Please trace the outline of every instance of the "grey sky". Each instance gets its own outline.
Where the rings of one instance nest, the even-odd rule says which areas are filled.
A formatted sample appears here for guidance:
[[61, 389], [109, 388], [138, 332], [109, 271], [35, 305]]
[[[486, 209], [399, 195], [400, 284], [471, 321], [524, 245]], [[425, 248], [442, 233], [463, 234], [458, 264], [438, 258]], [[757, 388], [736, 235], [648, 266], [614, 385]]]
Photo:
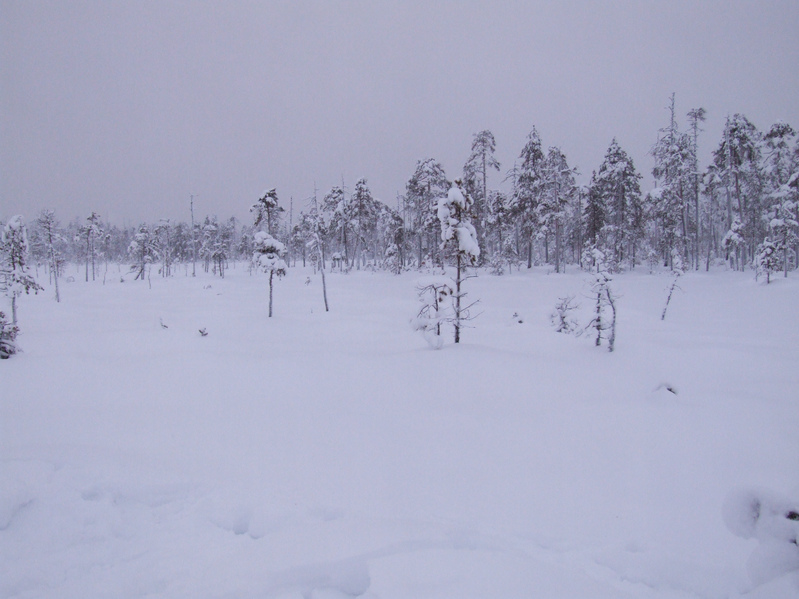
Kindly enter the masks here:
[[188, 220], [189, 194], [198, 194], [197, 213], [248, 218], [248, 209], [264, 189], [275, 187], [284, 206], [293, 195], [296, 214], [317, 183], [321, 196], [342, 179], [351, 189], [358, 177], [367, 177], [374, 195], [393, 206], [420, 158], [435, 157], [451, 178], [459, 177], [475, 131], [491, 129], [503, 169], [491, 182], [497, 187], [519, 152], [532, 125], [537, 126], [545, 146], [559, 145], [587, 181], [614, 136], [633, 157], [649, 188], [651, 162], [646, 153], [669, 118], [665, 108], [674, 90], [681, 125], [689, 108], [704, 106], [709, 116], [701, 142], [704, 157], [717, 145], [727, 113], [743, 112], [762, 130], [781, 118], [799, 129], [799, 4], [795, 1], [649, 2], [365, 2], [0, 1], [0, 220], [19, 212], [32, 220], [43, 207], [54, 208], [62, 223], [95, 210], [118, 225], [168, 218]]

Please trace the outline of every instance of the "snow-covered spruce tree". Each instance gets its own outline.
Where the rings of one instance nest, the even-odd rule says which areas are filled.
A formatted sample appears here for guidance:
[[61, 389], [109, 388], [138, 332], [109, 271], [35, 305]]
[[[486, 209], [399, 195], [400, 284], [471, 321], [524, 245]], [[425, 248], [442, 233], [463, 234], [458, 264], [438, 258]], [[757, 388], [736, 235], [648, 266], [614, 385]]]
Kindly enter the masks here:
[[91, 263], [92, 279], [94, 281], [96, 277], [96, 261], [97, 255], [96, 240], [102, 237], [103, 232], [101, 225], [101, 219], [98, 213], [93, 211], [90, 216], [86, 219], [88, 222], [86, 226], [81, 228], [87, 244], [86, 249], [86, 282], [88, 282], [89, 263]]
[[[598, 250], [592, 249], [592, 258], [595, 265], [595, 271], [591, 280], [590, 293], [595, 302], [595, 315], [586, 328], [594, 328], [596, 332], [595, 346], [600, 346], [603, 338], [608, 339], [608, 352], [613, 352], [615, 344], [616, 312], [615, 297], [610, 286], [611, 278], [604, 264], [604, 255]], [[606, 309], [610, 307], [610, 316], [606, 317]]]
[[675, 290], [679, 288], [677, 284], [679, 279], [684, 273], [684, 267], [682, 259], [680, 255], [676, 250], [672, 250], [673, 253], [672, 258], [672, 269], [673, 279], [669, 289], [665, 305], [661, 315], [661, 320], [665, 320], [667, 310]]
[[770, 283], [771, 273], [776, 272], [780, 266], [778, 248], [774, 242], [767, 238], [758, 245], [755, 257], [756, 278], [764, 274], [766, 278], [766, 284]]
[[283, 277], [287, 272], [287, 266], [283, 258], [286, 252], [285, 245], [273, 238], [262, 230], [255, 234], [254, 241], [253, 263], [257, 267], [269, 274], [269, 317], [273, 316], [273, 282], [274, 276]]
[[356, 183], [354, 191], [347, 205], [350, 214], [348, 219], [352, 226], [355, 238], [350, 268], [355, 266], [359, 271], [364, 260], [364, 255], [369, 249], [369, 242], [375, 235], [380, 206], [372, 195], [365, 178], [361, 178]]
[[527, 267], [532, 269], [533, 259], [533, 244], [540, 225], [540, 206], [545, 187], [543, 174], [544, 156], [540, 137], [537, 130], [533, 127], [521, 152], [519, 158], [521, 164], [515, 167], [509, 175], [514, 179], [513, 192], [510, 207], [511, 214], [518, 224], [520, 234], [528, 240], [527, 253]]
[[401, 263], [398, 246], [392, 242], [387, 247], [384, 253], [383, 265], [385, 269], [394, 274], [400, 274], [401, 270]]
[[12, 320], [12, 326], [17, 326], [17, 298], [23, 293], [28, 294], [32, 291], [37, 294], [42, 288], [29, 272], [27, 261], [28, 251], [28, 243], [26, 229], [22, 215], [11, 216], [0, 237], [0, 290], [11, 300]]
[[441, 227], [441, 249], [454, 256], [456, 269], [454, 299], [454, 310], [453, 319], [455, 343], [459, 343], [462, 322], [469, 319], [469, 308], [475, 304], [464, 306], [462, 301], [466, 294], [462, 290], [467, 266], [474, 264], [480, 255], [480, 249], [475, 228], [470, 221], [471, 198], [463, 192], [461, 182], [456, 180], [445, 197], [439, 198], [437, 214]]
[[636, 171], [633, 161], [619, 145], [614, 137], [599, 169], [591, 178], [587, 218], [588, 237], [605, 253], [610, 250], [616, 264], [626, 262], [634, 268], [636, 258], [635, 253], [636, 246], [643, 233], [642, 204], [640, 186], [641, 175]]

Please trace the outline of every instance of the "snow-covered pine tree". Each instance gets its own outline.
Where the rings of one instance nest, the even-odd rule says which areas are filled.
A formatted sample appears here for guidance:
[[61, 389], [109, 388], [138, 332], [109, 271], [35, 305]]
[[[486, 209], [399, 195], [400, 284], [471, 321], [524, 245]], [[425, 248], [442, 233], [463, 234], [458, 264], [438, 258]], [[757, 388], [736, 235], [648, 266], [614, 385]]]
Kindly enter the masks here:
[[355, 237], [351, 267], [356, 266], [359, 270], [364, 259], [362, 254], [369, 249], [369, 242], [374, 236], [376, 230], [379, 211], [379, 205], [372, 195], [365, 178], [361, 178], [356, 183], [354, 191], [347, 206], [349, 213], [348, 221], [352, 224]]
[[460, 181], [456, 180], [445, 197], [439, 198], [437, 214], [441, 227], [442, 250], [454, 256], [456, 269], [455, 283], [453, 324], [455, 331], [454, 342], [459, 344], [462, 322], [469, 319], [469, 308], [475, 304], [464, 306], [462, 301], [466, 294], [461, 290], [467, 266], [474, 265], [480, 255], [480, 249], [475, 228], [470, 221], [470, 210], [473, 204], [471, 198], [464, 192]]
[[487, 222], [489, 213], [489, 194], [487, 186], [488, 170], [500, 171], [500, 164], [494, 156], [496, 145], [493, 134], [488, 130], [484, 130], [474, 134], [469, 158], [463, 168], [463, 186], [474, 200], [474, 206], [475, 226], [480, 247], [486, 249]]
[[488, 195], [485, 218], [486, 222], [486, 240], [483, 248], [490, 249], [492, 264], [494, 260], [502, 261], [502, 254], [504, 246], [504, 242], [510, 235], [510, 226], [512, 222], [508, 197], [502, 192], [493, 189]]
[[321, 274], [323, 295], [325, 311], [328, 312], [329, 308], [326, 285], [325, 270], [325, 249], [324, 240], [328, 229], [328, 225], [325, 220], [324, 215], [319, 209], [315, 187], [313, 196], [311, 199], [311, 210], [307, 217], [308, 225], [308, 235], [307, 246], [311, 252], [311, 258], [319, 265]]
[[326, 231], [331, 237], [332, 249], [341, 248], [346, 268], [349, 267], [351, 239], [353, 235], [353, 227], [351, 221], [352, 211], [349, 205], [350, 200], [345, 193], [343, 187], [335, 186], [324, 196], [320, 212], [318, 208], [316, 213], [327, 215], [328, 219]]
[[[768, 206], [763, 218], [768, 222], [769, 236], [781, 257], [784, 274], [787, 278], [789, 267], [789, 252], [797, 253], [799, 238], [799, 215], [796, 211], [799, 207], [799, 138], [791, 126], [784, 123], [775, 123], [765, 136], [763, 154], [763, 171], [766, 188], [765, 200]], [[797, 261], [794, 255], [795, 267]]]
[[254, 243], [253, 262], [256, 267], [269, 274], [269, 311], [268, 316], [272, 318], [273, 312], [273, 282], [274, 276], [281, 277], [286, 275], [287, 271], [287, 266], [283, 258], [286, 252], [285, 245], [276, 240], [266, 233], [262, 231], [258, 231], [254, 237]]
[[700, 252], [700, 245], [702, 229], [700, 218], [700, 186], [701, 174], [699, 170], [698, 147], [698, 138], [699, 134], [702, 130], [698, 124], [706, 120], [706, 110], [700, 106], [700, 108], [692, 109], [687, 113], [690, 122], [691, 142], [691, 174], [693, 181], [692, 193], [694, 205], [693, 240], [693, 250], [694, 270], [699, 270]]
[[87, 243], [86, 281], [88, 282], [88, 272], [89, 262], [91, 262], [92, 282], [96, 277], [96, 267], [97, 249], [96, 244], [97, 240], [102, 238], [103, 234], [103, 230], [101, 224], [101, 218], [99, 214], [93, 211], [87, 219], [86, 231]]
[[28, 294], [32, 291], [37, 294], [42, 288], [31, 274], [27, 263], [28, 253], [28, 243], [26, 227], [22, 215], [16, 215], [11, 217], [5, 226], [0, 239], [0, 289], [11, 300], [12, 326], [17, 326], [17, 298], [23, 293]]
[[727, 119], [723, 136], [718, 148], [713, 153], [714, 163], [725, 190], [727, 221], [727, 230], [732, 231], [735, 220], [739, 220], [739, 228], [736, 232], [740, 237], [740, 242], [733, 248], [737, 251], [734, 257], [738, 269], [743, 270], [749, 258], [753, 256], [758, 239], [765, 238], [765, 225], [762, 221], [761, 197], [762, 193], [762, 174], [760, 169], [761, 153], [761, 133], [744, 115], [736, 114]]
[[36, 220], [36, 225], [40, 232], [40, 234], [45, 246], [45, 251], [51, 275], [54, 285], [56, 302], [60, 302], [60, 296], [58, 282], [61, 260], [60, 252], [56, 249], [56, 245], [63, 241], [63, 237], [58, 233], [58, 223], [53, 210], [44, 209]]
[[254, 216], [254, 225], [256, 229], [266, 223], [267, 234], [273, 236], [278, 227], [279, 213], [283, 211], [279, 204], [277, 193], [275, 188], [264, 191], [262, 195], [250, 209]]
[[674, 94], [672, 94], [670, 108], [670, 125], [660, 131], [660, 137], [651, 152], [655, 162], [652, 172], [658, 186], [647, 195], [649, 214], [657, 225], [656, 233], [657, 241], [651, 245], [656, 246], [668, 265], [673, 254], [672, 250], [676, 248], [681, 254], [686, 255], [687, 249], [686, 242], [688, 237], [686, 212], [693, 182], [692, 173], [691, 140], [689, 136], [678, 129], [675, 115]]
[[577, 192], [575, 180], [576, 169], [569, 167], [566, 157], [558, 147], [550, 147], [542, 167], [544, 182], [544, 188], [539, 213], [541, 223], [545, 229], [554, 232], [555, 240], [555, 272], [560, 273], [562, 269], [563, 247], [563, 232], [568, 206]]
[[589, 257], [589, 261], [582, 260], [582, 268], [588, 268], [594, 263], [590, 250], [586, 252], [587, 249], [605, 247], [604, 233], [607, 216], [606, 199], [601, 191], [596, 171], [594, 171], [585, 193], [585, 206], [582, 212], [583, 252], [581, 259]]
[[406, 245], [406, 233], [403, 219], [398, 211], [378, 202], [378, 214], [376, 235], [378, 239], [376, 252], [382, 250], [384, 268], [395, 274], [399, 274], [403, 268]]
[[437, 236], [436, 203], [438, 198], [447, 193], [450, 184], [446, 177], [444, 169], [440, 163], [430, 157], [417, 162], [415, 171], [407, 183], [404, 204], [406, 223], [410, 224], [410, 229], [417, 239], [418, 262], [417, 267], [421, 269], [424, 263], [425, 249], [429, 252], [435, 252], [437, 248], [435, 241]]
[[147, 224], [141, 224], [134, 236], [128, 248], [128, 252], [134, 260], [131, 270], [136, 272], [135, 280], [141, 278], [142, 282], [146, 275], [147, 265], [157, 260], [158, 256], [158, 248], [157, 241]]
[[162, 262], [161, 269], [161, 276], [166, 277], [171, 276], [171, 269], [173, 260], [174, 242], [173, 228], [170, 219], [161, 219], [155, 229], [154, 233], [161, 257]]

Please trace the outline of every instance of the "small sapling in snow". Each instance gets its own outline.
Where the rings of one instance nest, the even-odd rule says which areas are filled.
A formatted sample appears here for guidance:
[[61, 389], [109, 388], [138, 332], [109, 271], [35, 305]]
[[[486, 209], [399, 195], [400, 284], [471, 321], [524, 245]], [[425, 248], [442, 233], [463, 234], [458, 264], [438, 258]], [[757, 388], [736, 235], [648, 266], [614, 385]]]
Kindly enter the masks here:
[[780, 263], [777, 245], [767, 238], [758, 246], [755, 257], [756, 273], [756, 279], [765, 273], [766, 284], [770, 284], [770, 278], [772, 273], [780, 269]]
[[[616, 307], [616, 298], [610, 286], [612, 279], [605, 268], [604, 255], [600, 250], [592, 249], [592, 255], [595, 265], [590, 290], [591, 296], [595, 301], [595, 309], [594, 316], [585, 329], [594, 328], [596, 332], [595, 346], [600, 346], [603, 338], [608, 341], [608, 351], [613, 352], [615, 347], [616, 319], [617, 314]], [[609, 307], [610, 314], [606, 315]]]
[[475, 228], [470, 221], [470, 214], [473, 204], [473, 200], [464, 190], [460, 181], [456, 179], [446, 196], [438, 199], [437, 214], [441, 228], [441, 250], [454, 255], [456, 271], [454, 280], [453, 307], [453, 314], [452, 321], [454, 328], [454, 343], [460, 343], [460, 332], [464, 321], [472, 319], [468, 311], [476, 302], [465, 306], [462, 301], [466, 294], [462, 289], [462, 284], [469, 277], [465, 275], [467, 266], [475, 264], [480, 255], [480, 249]]
[[673, 279], [669, 289], [665, 305], [661, 315], [661, 320], [665, 320], [667, 310], [675, 289], [681, 289], [677, 284], [679, 279], [684, 273], [682, 258], [676, 250], [672, 250], [672, 269]]
[[577, 320], [573, 317], [572, 313], [578, 306], [574, 304], [574, 296], [561, 297], [555, 307], [555, 311], [550, 316], [551, 322], [556, 332], [570, 334], [577, 332], [579, 326]]
[[422, 306], [412, 324], [414, 329], [421, 332], [430, 346], [435, 349], [440, 349], [443, 345], [443, 338], [441, 334], [441, 325], [452, 320], [453, 311], [452, 306], [453, 289], [451, 280], [447, 278], [431, 278], [422, 282], [417, 285], [418, 296]]
[[287, 274], [287, 266], [283, 258], [286, 253], [285, 245], [273, 238], [265, 232], [259, 231], [254, 235], [254, 249], [252, 261], [254, 265], [269, 274], [269, 317], [272, 317], [273, 311], [273, 280], [276, 275], [280, 279]]

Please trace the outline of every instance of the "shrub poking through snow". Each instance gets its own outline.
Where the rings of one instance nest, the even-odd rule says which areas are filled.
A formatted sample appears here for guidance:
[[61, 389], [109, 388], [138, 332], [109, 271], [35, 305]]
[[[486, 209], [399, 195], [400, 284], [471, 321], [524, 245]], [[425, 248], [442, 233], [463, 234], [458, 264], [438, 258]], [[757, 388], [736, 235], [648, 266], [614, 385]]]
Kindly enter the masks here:
[[452, 321], [453, 311], [452, 307], [453, 291], [451, 279], [447, 278], [432, 277], [419, 282], [417, 286], [418, 296], [422, 306], [412, 324], [414, 329], [421, 332], [430, 346], [435, 349], [440, 349], [443, 345], [442, 324]]
[[595, 270], [591, 284], [591, 296], [595, 301], [595, 308], [594, 317], [586, 327], [586, 330], [592, 328], [596, 331], [595, 345], [600, 347], [602, 338], [608, 340], [608, 351], [613, 353], [615, 345], [616, 307], [615, 300], [617, 299], [610, 286], [611, 278], [604, 265], [604, 256], [600, 250], [592, 249], [592, 258], [595, 265]]
[[273, 280], [276, 275], [279, 278], [286, 275], [287, 271], [287, 266], [283, 258], [286, 252], [285, 245], [273, 238], [265, 232], [259, 231], [254, 235], [254, 244], [253, 263], [256, 267], [269, 274], [269, 317], [273, 316]]
[[18, 328], [7, 321], [4, 313], [0, 311], [0, 359], [6, 359], [18, 352], [18, 348], [16, 345], [16, 337], [18, 333]]
[[669, 289], [665, 305], [661, 315], [661, 320], [665, 320], [667, 310], [675, 290], [680, 288], [677, 284], [679, 279], [684, 273], [682, 258], [676, 250], [672, 250], [672, 269], [673, 279]]
[[557, 332], [562, 333], [571, 334], [576, 332], [578, 328], [578, 321], [573, 317], [572, 312], [578, 307], [574, 303], [574, 296], [567, 296], [561, 297], [555, 307], [555, 311], [551, 314], [550, 319], [553, 326]]
[[755, 585], [763, 584], [781, 576], [792, 573], [799, 583], [799, 502], [780, 497], [768, 491], [760, 489], [744, 489], [730, 492], [723, 507], [723, 517], [728, 529], [735, 535], [745, 539], [756, 539], [759, 543], [748, 560], [748, 569], [750, 577]]
[[437, 213], [441, 228], [442, 250], [448, 250], [455, 256], [456, 275], [454, 280], [453, 311], [454, 339], [455, 343], [460, 343], [460, 333], [463, 321], [470, 319], [469, 310], [474, 304], [464, 306], [462, 300], [466, 295], [462, 290], [462, 283], [469, 277], [465, 276], [467, 266], [474, 264], [480, 255], [480, 249], [475, 228], [469, 220], [469, 214], [473, 204], [471, 197], [463, 190], [460, 181], [455, 181], [445, 197], [439, 198]]

